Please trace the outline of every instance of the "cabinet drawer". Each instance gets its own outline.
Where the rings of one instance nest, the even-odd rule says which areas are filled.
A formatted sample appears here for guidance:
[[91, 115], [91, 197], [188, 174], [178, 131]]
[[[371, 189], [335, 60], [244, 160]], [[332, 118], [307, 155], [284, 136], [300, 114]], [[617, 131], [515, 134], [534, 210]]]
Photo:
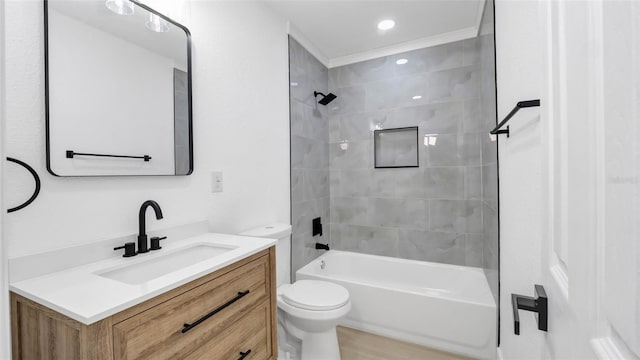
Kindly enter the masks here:
[[[154, 307], [113, 325], [114, 359], [175, 359], [200, 358], [194, 354], [206, 349], [213, 349], [223, 345], [225, 350], [231, 344], [219, 344], [219, 339], [228, 336], [233, 332], [228, 329], [237, 327], [241, 324], [251, 327], [255, 333], [242, 335], [247, 340], [254, 339], [255, 335], [264, 332], [262, 342], [267, 341], [270, 316], [264, 305], [256, 306], [264, 303], [268, 304], [270, 290], [269, 273], [269, 256], [263, 256], [243, 266], [177, 296]], [[267, 311], [267, 319], [263, 313], [262, 318], [254, 324], [247, 325], [245, 319], [251, 318], [255, 321], [258, 316], [255, 309]], [[217, 353], [229, 353], [220, 349], [211, 354], [201, 354], [201, 359], [218, 359]], [[259, 359], [253, 356], [254, 349], [251, 354], [244, 359]], [[191, 324], [192, 328], [185, 328], [185, 324]], [[241, 327], [235, 333], [244, 332]], [[260, 330], [256, 330], [259, 322]]]
[[184, 359], [193, 360], [234, 360], [242, 358], [242, 353], [249, 353], [242, 359], [247, 360], [265, 360], [269, 358], [272, 353], [271, 345], [270, 312], [269, 302], [265, 301], [252, 309], [242, 318], [217, 336], [211, 339], [185, 356]]

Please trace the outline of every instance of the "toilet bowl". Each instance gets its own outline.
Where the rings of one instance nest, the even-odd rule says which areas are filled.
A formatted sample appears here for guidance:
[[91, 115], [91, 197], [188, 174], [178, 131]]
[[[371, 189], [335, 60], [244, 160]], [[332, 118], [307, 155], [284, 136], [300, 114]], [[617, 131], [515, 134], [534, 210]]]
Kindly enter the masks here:
[[278, 319], [278, 335], [279, 359], [289, 360], [292, 352], [296, 353], [301, 342], [301, 356], [299, 360], [340, 360], [340, 356], [336, 331], [336, 327], [340, 320], [352, 309], [348, 291], [344, 287], [330, 282], [315, 280], [301, 280], [290, 285], [290, 272], [291, 226], [287, 224], [271, 224], [246, 231], [239, 235], [278, 239], [276, 246], [276, 272]]
[[340, 355], [336, 331], [336, 327], [342, 318], [352, 309], [348, 291], [342, 286], [328, 282], [316, 280], [301, 280], [291, 284], [284, 284], [279, 287], [277, 293], [277, 305], [283, 318], [282, 322], [287, 333], [301, 341], [301, 360], [340, 360]]

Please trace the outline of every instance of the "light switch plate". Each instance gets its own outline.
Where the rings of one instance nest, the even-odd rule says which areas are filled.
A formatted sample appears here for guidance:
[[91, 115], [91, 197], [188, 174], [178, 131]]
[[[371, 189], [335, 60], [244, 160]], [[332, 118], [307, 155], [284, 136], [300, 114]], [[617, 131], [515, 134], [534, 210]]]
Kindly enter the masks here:
[[212, 193], [221, 192], [223, 191], [223, 173], [220, 171], [215, 171], [213, 172], [212, 173]]

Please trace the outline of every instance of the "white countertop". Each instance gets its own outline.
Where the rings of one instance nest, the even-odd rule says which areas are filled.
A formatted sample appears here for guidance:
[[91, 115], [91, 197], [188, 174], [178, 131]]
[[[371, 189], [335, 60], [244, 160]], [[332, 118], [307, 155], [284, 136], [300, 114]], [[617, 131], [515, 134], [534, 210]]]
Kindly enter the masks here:
[[[162, 243], [162, 249], [128, 258], [116, 257], [9, 284], [10, 290], [24, 297], [48, 307], [84, 324], [89, 325], [187, 283], [261, 251], [276, 244], [277, 240], [215, 233], [208, 233], [177, 241]], [[141, 284], [133, 285], [110, 279], [96, 274], [107, 270], [151, 260], [156, 257], [166, 255], [194, 244], [211, 244], [237, 248], [203, 261], [198, 262]]]

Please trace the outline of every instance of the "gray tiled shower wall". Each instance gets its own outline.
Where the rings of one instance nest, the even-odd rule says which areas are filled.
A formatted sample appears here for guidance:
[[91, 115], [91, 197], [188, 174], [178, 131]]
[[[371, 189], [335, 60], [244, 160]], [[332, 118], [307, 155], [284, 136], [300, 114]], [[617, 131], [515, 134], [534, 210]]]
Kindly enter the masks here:
[[[327, 94], [328, 80], [328, 70], [296, 41], [289, 37], [290, 84], [290, 120], [291, 142], [291, 198], [293, 231], [292, 238], [292, 271], [294, 272], [322, 253], [314, 247], [316, 242], [329, 243], [330, 228], [329, 215], [330, 192], [329, 187], [328, 112], [327, 108], [316, 103], [313, 94], [315, 90]], [[321, 217], [323, 222], [323, 236], [312, 237], [312, 218]]]
[[[496, 147], [487, 134], [495, 124], [495, 79], [493, 67], [493, 37], [486, 34], [481, 37], [357, 63], [328, 70], [294, 40], [290, 38], [292, 222], [294, 226], [291, 269], [295, 271], [324, 252], [313, 248], [316, 242], [330, 242], [333, 249], [470, 266], [483, 267], [489, 272], [497, 268], [497, 186]], [[374, 169], [373, 129], [419, 126], [419, 168]], [[327, 106], [315, 105], [313, 90], [334, 92], [339, 97]], [[324, 236], [311, 237], [311, 218], [323, 217]], [[403, 65], [395, 64], [401, 57], [409, 61]]]
[[[483, 186], [483, 178], [495, 179], [482, 171], [495, 169], [495, 159], [483, 159], [483, 155], [495, 156], [488, 141], [488, 122], [495, 122], [495, 104], [491, 117], [484, 105], [488, 100], [482, 94], [490, 85], [484, 83], [483, 39], [475, 38], [329, 69], [329, 90], [339, 97], [329, 105], [329, 138], [331, 241], [332, 248], [372, 254], [479, 267], [485, 267], [485, 255], [493, 256], [493, 248], [488, 245], [483, 228], [483, 210], [490, 207], [483, 199], [483, 194], [491, 190]], [[373, 129], [419, 126], [419, 168], [375, 169], [373, 162]], [[405, 65], [396, 64], [397, 59], [408, 59]]]

